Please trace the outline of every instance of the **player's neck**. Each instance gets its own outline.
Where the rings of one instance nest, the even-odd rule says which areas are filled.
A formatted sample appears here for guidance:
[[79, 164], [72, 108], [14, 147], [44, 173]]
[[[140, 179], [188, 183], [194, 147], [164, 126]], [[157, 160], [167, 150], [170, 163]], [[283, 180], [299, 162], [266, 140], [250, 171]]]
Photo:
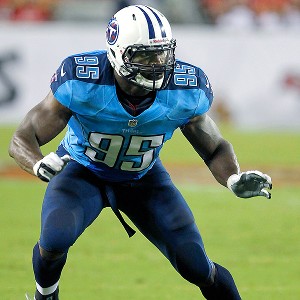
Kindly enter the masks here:
[[114, 71], [115, 78], [120, 89], [126, 94], [130, 96], [132, 96], [139, 97], [148, 95], [150, 92], [150, 91], [143, 88], [135, 85], [131, 83], [127, 80], [119, 75]]

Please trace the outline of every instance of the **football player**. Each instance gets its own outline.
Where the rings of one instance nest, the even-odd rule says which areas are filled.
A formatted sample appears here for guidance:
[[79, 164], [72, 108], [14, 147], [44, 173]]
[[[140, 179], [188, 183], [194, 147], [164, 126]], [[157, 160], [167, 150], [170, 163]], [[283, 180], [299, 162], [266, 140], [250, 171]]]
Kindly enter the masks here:
[[[118, 11], [109, 22], [106, 31], [107, 49], [72, 55], [64, 60], [51, 80], [51, 90], [44, 100], [30, 110], [14, 134], [10, 146], [10, 154], [23, 169], [48, 183], [43, 202], [40, 237], [33, 249], [33, 266], [36, 283], [35, 300], [58, 300], [59, 279], [70, 248], [84, 231], [99, 215], [104, 207], [111, 207], [130, 237], [136, 232], [124, 221], [120, 211], [126, 214], [141, 233], [160, 250], [184, 279], [198, 286], [205, 299], [241, 299], [233, 278], [228, 270], [210, 259], [205, 250], [202, 239], [189, 206], [174, 184], [159, 158], [159, 153], [165, 142], [171, 138], [174, 131], [179, 128], [203, 160], [219, 183], [228, 188], [238, 197], [264, 196], [270, 199], [271, 180], [269, 176], [258, 171], [241, 172], [231, 144], [223, 138], [214, 122], [207, 114], [213, 100], [213, 92], [207, 76], [199, 67], [175, 58], [176, 41], [172, 36], [170, 24], [162, 13], [148, 6], [134, 5]], [[56, 152], [43, 156], [40, 147], [50, 141], [67, 126], [67, 131]]]

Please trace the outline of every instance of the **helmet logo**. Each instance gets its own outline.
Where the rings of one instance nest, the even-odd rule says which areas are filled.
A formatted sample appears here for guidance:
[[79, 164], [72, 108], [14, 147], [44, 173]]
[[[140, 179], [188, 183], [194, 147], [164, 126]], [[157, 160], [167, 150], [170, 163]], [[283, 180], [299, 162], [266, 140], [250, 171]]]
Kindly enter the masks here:
[[118, 38], [119, 32], [119, 25], [116, 19], [115, 18], [111, 18], [108, 24], [106, 31], [106, 38], [109, 45], [111, 45], [115, 44]]

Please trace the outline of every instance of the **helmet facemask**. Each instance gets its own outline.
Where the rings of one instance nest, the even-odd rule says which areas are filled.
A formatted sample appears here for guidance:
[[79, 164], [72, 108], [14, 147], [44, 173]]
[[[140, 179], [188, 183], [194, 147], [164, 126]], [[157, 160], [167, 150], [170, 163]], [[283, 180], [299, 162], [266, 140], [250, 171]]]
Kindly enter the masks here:
[[122, 69], [120, 70], [121, 76], [125, 78], [134, 84], [149, 90], [157, 90], [165, 88], [169, 81], [174, 69], [175, 59], [174, 51], [176, 46], [175, 40], [171, 40], [171, 42], [167, 44], [150, 46], [140, 45], [134, 45], [128, 46], [122, 56], [124, 64]]

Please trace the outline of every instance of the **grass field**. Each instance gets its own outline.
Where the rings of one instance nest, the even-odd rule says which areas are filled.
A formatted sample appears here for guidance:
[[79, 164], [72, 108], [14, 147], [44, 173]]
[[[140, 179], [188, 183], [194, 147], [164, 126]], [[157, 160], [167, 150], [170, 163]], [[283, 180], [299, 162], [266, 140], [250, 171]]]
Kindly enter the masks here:
[[[300, 300], [300, 222], [300, 182], [295, 181], [289, 182], [290, 174], [300, 174], [300, 135], [295, 133], [259, 132], [261, 133], [239, 132], [224, 126], [224, 135], [233, 143], [241, 165], [268, 171], [273, 178], [274, 188], [271, 200], [257, 198], [249, 200], [238, 199], [224, 188], [215, 183], [202, 183], [201, 178], [189, 182], [180, 179], [180, 174], [174, 174], [174, 180], [190, 204], [202, 234], [209, 256], [215, 261], [229, 268], [234, 276], [244, 300]], [[68, 262], [61, 281], [61, 299], [67, 300], [74, 299], [162, 300], [166, 299], [180, 300], [203, 299], [197, 288], [181, 279], [161, 254], [139, 233], [129, 240], [120, 224], [108, 208], [79, 240], [70, 251]], [[27, 180], [0, 177], [0, 193], [1, 205], [0, 220], [1, 236], [0, 259], [0, 298], [4, 300], [24, 299], [24, 291], [33, 292], [34, 284], [31, 263], [31, 250], [39, 235], [39, 218], [41, 202], [46, 185], [37, 179]], [[176, 132], [174, 139], [167, 143], [161, 158], [171, 167], [175, 163], [183, 168], [189, 166], [203, 168], [203, 164], [184, 139]], [[7, 165], [16, 166], [7, 156], [7, 144], [13, 131], [11, 127], [1, 128], [0, 169]], [[44, 147], [45, 153], [55, 149], [55, 142]]]

